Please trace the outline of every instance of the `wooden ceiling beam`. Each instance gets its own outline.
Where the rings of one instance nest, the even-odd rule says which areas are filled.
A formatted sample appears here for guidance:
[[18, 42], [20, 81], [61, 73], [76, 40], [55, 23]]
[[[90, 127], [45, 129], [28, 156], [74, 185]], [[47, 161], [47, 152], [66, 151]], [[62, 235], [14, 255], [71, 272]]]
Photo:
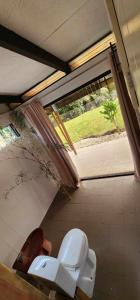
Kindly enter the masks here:
[[3, 94], [5, 95], [0, 94], [0, 104], [4, 104], [17, 103], [23, 103], [23, 100], [20, 96], [16, 95], [7, 95]]
[[57, 70], [60, 70], [66, 73], [70, 73], [71, 70], [68, 63], [60, 59], [54, 55], [41, 48], [33, 43], [22, 37], [18, 35], [12, 31], [1, 25], [0, 26], [0, 46], [7, 49], [29, 58], [33, 60], [37, 61], [43, 64], [51, 67]]

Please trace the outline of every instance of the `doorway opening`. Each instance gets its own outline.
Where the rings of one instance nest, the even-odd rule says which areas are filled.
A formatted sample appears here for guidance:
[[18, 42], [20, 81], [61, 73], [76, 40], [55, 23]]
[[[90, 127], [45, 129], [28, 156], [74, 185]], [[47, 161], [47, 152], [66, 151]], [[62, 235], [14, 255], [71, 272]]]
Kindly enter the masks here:
[[46, 108], [46, 110], [64, 146], [67, 147], [69, 154], [75, 165], [81, 178], [109, 176], [116, 174], [126, 174], [135, 172], [130, 148], [118, 99], [114, 82], [110, 71], [100, 76], [93, 81], [81, 87], [81, 88], [59, 100], [56, 104]]

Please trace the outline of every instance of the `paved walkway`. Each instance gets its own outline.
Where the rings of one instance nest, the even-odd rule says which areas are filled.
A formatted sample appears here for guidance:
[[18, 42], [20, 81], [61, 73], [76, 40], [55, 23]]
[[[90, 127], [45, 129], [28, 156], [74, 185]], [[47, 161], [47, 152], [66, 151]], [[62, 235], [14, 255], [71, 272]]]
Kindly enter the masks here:
[[83, 148], [77, 149], [77, 155], [73, 154], [75, 153], [70, 152], [70, 155], [77, 168], [80, 177], [101, 175], [114, 173], [128, 171], [132, 171], [134, 168], [130, 148], [127, 137], [123, 137], [116, 140], [111, 141], [102, 143], [100, 144], [90, 146]]

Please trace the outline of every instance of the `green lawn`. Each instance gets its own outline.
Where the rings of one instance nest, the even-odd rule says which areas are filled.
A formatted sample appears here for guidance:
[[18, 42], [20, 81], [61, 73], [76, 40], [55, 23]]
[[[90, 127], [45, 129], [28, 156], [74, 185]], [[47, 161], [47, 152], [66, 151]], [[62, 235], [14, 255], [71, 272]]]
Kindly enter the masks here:
[[[102, 134], [106, 132], [115, 128], [111, 122], [105, 119], [101, 113], [99, 111], [103, 110], [101, 105], [99, 108], [96, 108], [81, 115], [75, 118], [64, 123], [67, 130], [73, 142], [76, 142], [84, 138], [88, 137], [92, 135], [97, 135]], [[117, 122], [120, 129], [124, 128], [124, 125], [119, 105], [118, 104]], [[58, 127], [56, 127], [56, 129], [65, 144], [65, 142], [64, 138]]]

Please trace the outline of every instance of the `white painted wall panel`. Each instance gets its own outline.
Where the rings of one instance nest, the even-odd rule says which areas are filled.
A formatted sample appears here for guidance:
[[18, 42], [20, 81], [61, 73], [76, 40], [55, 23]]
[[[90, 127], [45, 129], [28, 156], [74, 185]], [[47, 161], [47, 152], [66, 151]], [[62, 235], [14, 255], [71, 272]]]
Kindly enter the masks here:
[[[39, 138], [36, 136], [34, 137], [29, 129], [25, 129], [20, 132], [21, 136], [16, 140], [2, 149], [0, 149], [0, 261], [6, 265], [11, 267], [20, 251], [26, 239], [31, 232], [33, 230], [40, 225], [59, 188], [59, 177], [57, 173], [58, 181], [45, 175], [45, 173], [41, 171], [40, 159], [45, 162], [49, 161], [49, 157], [46, 152], [41, 146]], [[0, 126], [7, 126], [11, 121], [8, 113], [7, 113], [0, 116]], [[52, 163], [50, 167], [50, 172], [54, 172], [55, 169]]]
[[136, 91], [137, 93], [139, 104], [140, 106], [140, 1], [138, 0], [114, 0], [115, 7], [120, 26], [121, 31], [126, 51], [130, 67], [134, 82]]

